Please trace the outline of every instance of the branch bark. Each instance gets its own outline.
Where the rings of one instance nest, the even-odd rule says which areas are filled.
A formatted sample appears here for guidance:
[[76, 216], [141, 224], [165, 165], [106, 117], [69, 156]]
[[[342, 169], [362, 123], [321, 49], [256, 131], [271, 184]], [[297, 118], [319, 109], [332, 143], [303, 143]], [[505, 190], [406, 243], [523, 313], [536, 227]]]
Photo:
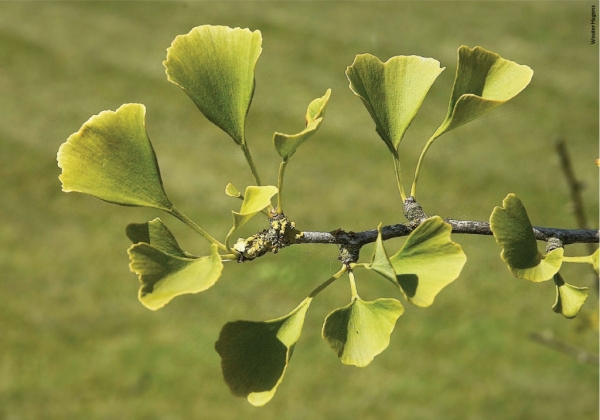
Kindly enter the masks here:
[[[295, 243], [328, 243], [358, 249], [366, 244], [375, 242], [379, 232], [375, 229], [359, 232], [348, 232], [338, 229], [331, 232], [304, 232], [296, 238]], [[536, 239], [540, 241], [559, 240], [562, 245], [567, 245], [577, 243], [598, 243], [600, 236], [598, 230], [582, 229], [566, 229], [539, 227], [534, 226], [533, 231]], [[404, 215], [410, 222], [403, 224], [397, 224], [384, 227], [381, 230], [383, 240], [409, 235], [427, 216], [413, 197], [408, 197], [404, 203]], [[489, 222], [448, 219], [444, 220], [452, 226], [452, 233], [479, 235], [493, 235]]]
[[[252, 260], [269, 252], [277, 253], [282, 248], [296, 244], [337, 244], [340, 248], [340, 260], [346, 264], [358, 261], [360, 250], [365, 244], [374, 243], [377, 239], [378, 233], [377, 228], [360, 232], [345, 231], [340, 229], [328, 232], [306, 231], [298, 231], [293, 223], [283, 214], [273, 214], [269, 219], [271, 227], [248, 238], [239, 238], [233, 248], [239, 253], [238, 261], [242, 262]], [[532, 227], [536, 240], [549, 242], [548, 246], [562, 246], [578, 243], [598, 243], [600, 238], [599, 230], [581, 229], [566, 229], [539, 227]], [[382, 239], [387, 240], [399, 237], [408, 236], [427, 216], [412, 196], [404, 202], [405, 215], [410, 222], [402, 224], [397, 224], [386, 226], [381, 229]], [[493, 235], [489, 222], [446, 219], [452, 228], [452, 233], [490, 236]]]
[[[377, 238], [377, 230], [373, 229], [360, 232], [344, 231], [340, 229], [329, 232], [304, 231], [301, 236], [296, 238], [295, 243], [313, 243], [347, 245], [362, 247], [367, 244], [375, 242]], [[533, 229], [536, 239], [540, 241], [547, 241], [551, 238], [559, 238], [564, 245], [579, 243], [598, 243], [600, 239], [599, 231], [591, 229], [564, 229], [534, 226]], [[492, 236], [489, 222], [446, 219], [445, 221], [452, 226], [452, 233]], [[381, 228], [383, 240], [409, 235], [419, 224], [410, 222], [403, 224], [398, 224], [386, 226]]]

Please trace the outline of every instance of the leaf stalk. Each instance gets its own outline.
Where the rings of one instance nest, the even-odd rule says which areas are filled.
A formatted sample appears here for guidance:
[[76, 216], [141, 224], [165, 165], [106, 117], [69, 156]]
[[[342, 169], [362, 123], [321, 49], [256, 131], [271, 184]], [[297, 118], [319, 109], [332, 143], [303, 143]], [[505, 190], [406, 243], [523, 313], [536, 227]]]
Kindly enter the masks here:
[[282, 194], [284, 174], [287, 164], [288, 160], [287, 159], [283, 159], [281, 163], [280, 163], [278, 175], [278, 189], [277, 210], [277, 214], [281, 215], [283, 213], [282, 198]]
[[348, 267], [344, 264], [340, 270], [316, 288], [309, 294], [308, 298], [313, 298], [326, 288], [336, 280], [338, 279], [347, 271]]
[[227, 247], [208, 233], [185, 215], [178, 210], [174, 206], [167, 212], [187, 225], [199, 234], [210, 243], [215, 244], [223, 251], [228, 251]]
[[437, 137], [435, 133], [426, 143], [421, 153], [416, 167], [410, 195], [413, 197], [416, 197], [416, 187], [420, 172], [423, 160], [426, 153]]
[[396, 151], [393, 155], [394, 161], [394, 166], [396, 177], [396, 179], [400, 195], [403, 202], [405, 201], [407, 197], [405, 193], [402, 178], [401, 167], [398, 153]]
[[262, 184], [256, 167], [253, 160], [252, 156], [245, 140], [243, 143], [242, 141], [241, 147], [244, 153], [244, 155], [249, 166], [257, 186], [261, 186]]
[[349, 280], [351, 289], [352, 297], [353, 300], [358, 298], [359, 297], [357, 291], [356, 283], [354, 275], [352, 270], [351, 268], [348, 272]]

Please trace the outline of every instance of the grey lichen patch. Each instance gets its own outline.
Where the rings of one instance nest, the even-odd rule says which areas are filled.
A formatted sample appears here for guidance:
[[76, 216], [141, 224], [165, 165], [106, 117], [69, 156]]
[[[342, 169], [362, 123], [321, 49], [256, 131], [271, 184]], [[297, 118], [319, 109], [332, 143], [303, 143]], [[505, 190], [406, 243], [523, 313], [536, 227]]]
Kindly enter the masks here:
[[410, 196], [404, 202], [404, 216], [411, 222], [419, 222], [427, 218], [427, 216], [424, 212], [422, 208], [416, 201], [414, 197]]
[[269, 252], [276, 253], [281, 249], [295, 243], [296, 238], [302, 236], [302, 232], [295, 229], [295, 223], [291, 221], [284, 215], [275, 214], [269, 220], [270, 228], [266, 229], [247, 238], [239, 238], [232, 248], [239, 253], [238, 262], [242, 262], [255, 259]]
[[563, 247], [563, 243], [559, 238], [555, 237], [552, 237], [547, 240], [546, 251], [548, 253], [556, 249], [561, 248]]

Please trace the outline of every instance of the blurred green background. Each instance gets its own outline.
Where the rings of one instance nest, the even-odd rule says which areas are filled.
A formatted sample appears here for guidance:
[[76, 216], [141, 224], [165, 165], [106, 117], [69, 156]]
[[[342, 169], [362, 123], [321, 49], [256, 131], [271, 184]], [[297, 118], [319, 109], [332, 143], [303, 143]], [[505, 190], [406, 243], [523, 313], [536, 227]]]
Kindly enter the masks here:
[[[419, 200], [428, 214], [483, 221], [510, 191], [521, 197], [535, 225], [576, 228], [568, 191], [553, 144], [560, 135], [566, 139], [584, 194], [587, 215], [597, 227], [598, 201], [598, 45], [591, 45], [591, 2], [60, 2], [1, 2], [0, 7], [0, 401], [0, 419], [380, 419], [593, 419], [598, 417], [598, 369], [527, 339], [531, 331], [552, 333], [557, 339], [598, 354], [597, 294], [594, 288], [579, 318], [568, 321], [550, 311], [556, 295], [552, 283], [534, 284], [513, 278], [499, 258], [500, 249], [491, 237], [455, 237], [470, 258], [460, 278], [440, 294], [428, 310], [408, 306], [397, 324], [389, 348], [364, 369], [343, 366], [319, 335], [325, 314], [347, 303], [351, 294], [344, 277], [314, 300], [288, 371], [273, 400], [260, 410], [231, 396], [222, 379], [214, 343], [223, 324], [236, 319], [264, 320], [284, 315], [338, 268], [336, 246], [297, 246], [248, 264], [227, 264], [218, 285], [203, 294], [179, 297], [157, 313], [146, 310], [137, 300], [138, 279], [128, 269], [126, 225], [161, 216], [187, 251], [205, 253], [207, 244], [177, 220], [150, 210], [115, 206], [84, 195], [61, 193], [55, 156], [59, 146], [91, 116], [131, 101], [146, 104], [148, 131], [158, 156], [167, 193], [177, 207], [214, 235], [223, 238], [240, 203], [223, 194], [228, 181], [242, 189], [252, 181], [242, 155], [231, 140], [205, 120], [185, 94], [166, 79], [161, 63], [173, 38], [200, 24], [218, 24], [262, 30], [264, 42], [256, 73], [257, 86], [247, 128], [249, 142], [263, 179], [276, 183], [278, 158], [271, 145], [272, 132], [299, 132], [307, 104], [331, 87], [333, 91], [322, 130], [296, 153], [286, 172], [286, 212], [303, 230], [362, 230], [403, 221], [391, 159], [360, 101], [348, 89], [344, 71], [358, 53], [370, 52], [384, 60], [397, 54], [435, 57], [445, 66], [403, 142], [402, 163], [409, 179], [422, 145], [445, 117], [459, 45], [482, 46], [535, 70], [533, 82], [520, 96], [482, 120], [445, 135], [430, 150], [420, 179]], [[398, 297], [399, 292], [373, 274], [358, 272], [358, 288], [362, 298]], [[594, 279], [588, 268], [568, 266], [561, 271], [568, 283], [590, 286]], [[567, 247], [567, 255], [586, 253], [586, 246]], [[387, 248], [394, 253], [402, 240], [393, 240]], [[264, 228], [255, 222], [243, 234]]]

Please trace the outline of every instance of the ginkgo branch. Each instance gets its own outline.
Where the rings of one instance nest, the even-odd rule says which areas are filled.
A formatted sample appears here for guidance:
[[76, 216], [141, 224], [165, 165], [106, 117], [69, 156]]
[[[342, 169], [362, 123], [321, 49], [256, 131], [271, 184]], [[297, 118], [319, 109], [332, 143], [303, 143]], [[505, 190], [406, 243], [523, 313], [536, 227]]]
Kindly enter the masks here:
[[[330, 232], [304, 231], [295, 243], [312, 243], [363, 246], [376, 241], [377, 237], [377, 228], [360, 232], [345, 231], [338, 229]], [[537, 240], [542, 241], [547, 241], [551, 238], [560, 238], [564, 246], [579, 243], [599, 243], [599, 231], [591, 229], [565, 229], [533, 226], [533, 231]], [[452, 233], [493, 236], [489, 222], [446, 219], [444, 220], [452, 226]], [[418, 226], [412, 223], [396, 224], [382, 227], [381, 231], [383, 240], [407, 236]]]
[[[297, 231], [292, 240], [284, 241], [286, 247], [296, 244], [334, 244], [340, 246], [340, 258], [344, 264], [348, 264], [357, 261], [360, 249], [365, 245], [373, 243], [377, 240], [378, 230], [372, 229], [359, 232], [347, 231], [340, 229], [327, 232], [317, 231]], [[567, 229], [533, 226], [534, 237], [539, 241], [550, 242], [559, 240], [562, 246], [581, 243], [600, 243], [600, 231], [591, 229]], [[459, 234], [493, 236], [489, 222], [464, 220], [444, 219], [452, 228], [452, 233]], [[381, 227], [381, 235], [383, 241], [407, 236], [419, 226], [420, 220]], [[257, 256], [261, 256], [268, 252], [278, 251], [283, 246], [279, 245], [276, 249], [269, 249], [273, 241], [264, 241], [260, 252], [255, 251]], [[239, 261], [246, 261], [254, 258], [244, 258]], [[255, 239], [254, 236], [248, 239]]]

